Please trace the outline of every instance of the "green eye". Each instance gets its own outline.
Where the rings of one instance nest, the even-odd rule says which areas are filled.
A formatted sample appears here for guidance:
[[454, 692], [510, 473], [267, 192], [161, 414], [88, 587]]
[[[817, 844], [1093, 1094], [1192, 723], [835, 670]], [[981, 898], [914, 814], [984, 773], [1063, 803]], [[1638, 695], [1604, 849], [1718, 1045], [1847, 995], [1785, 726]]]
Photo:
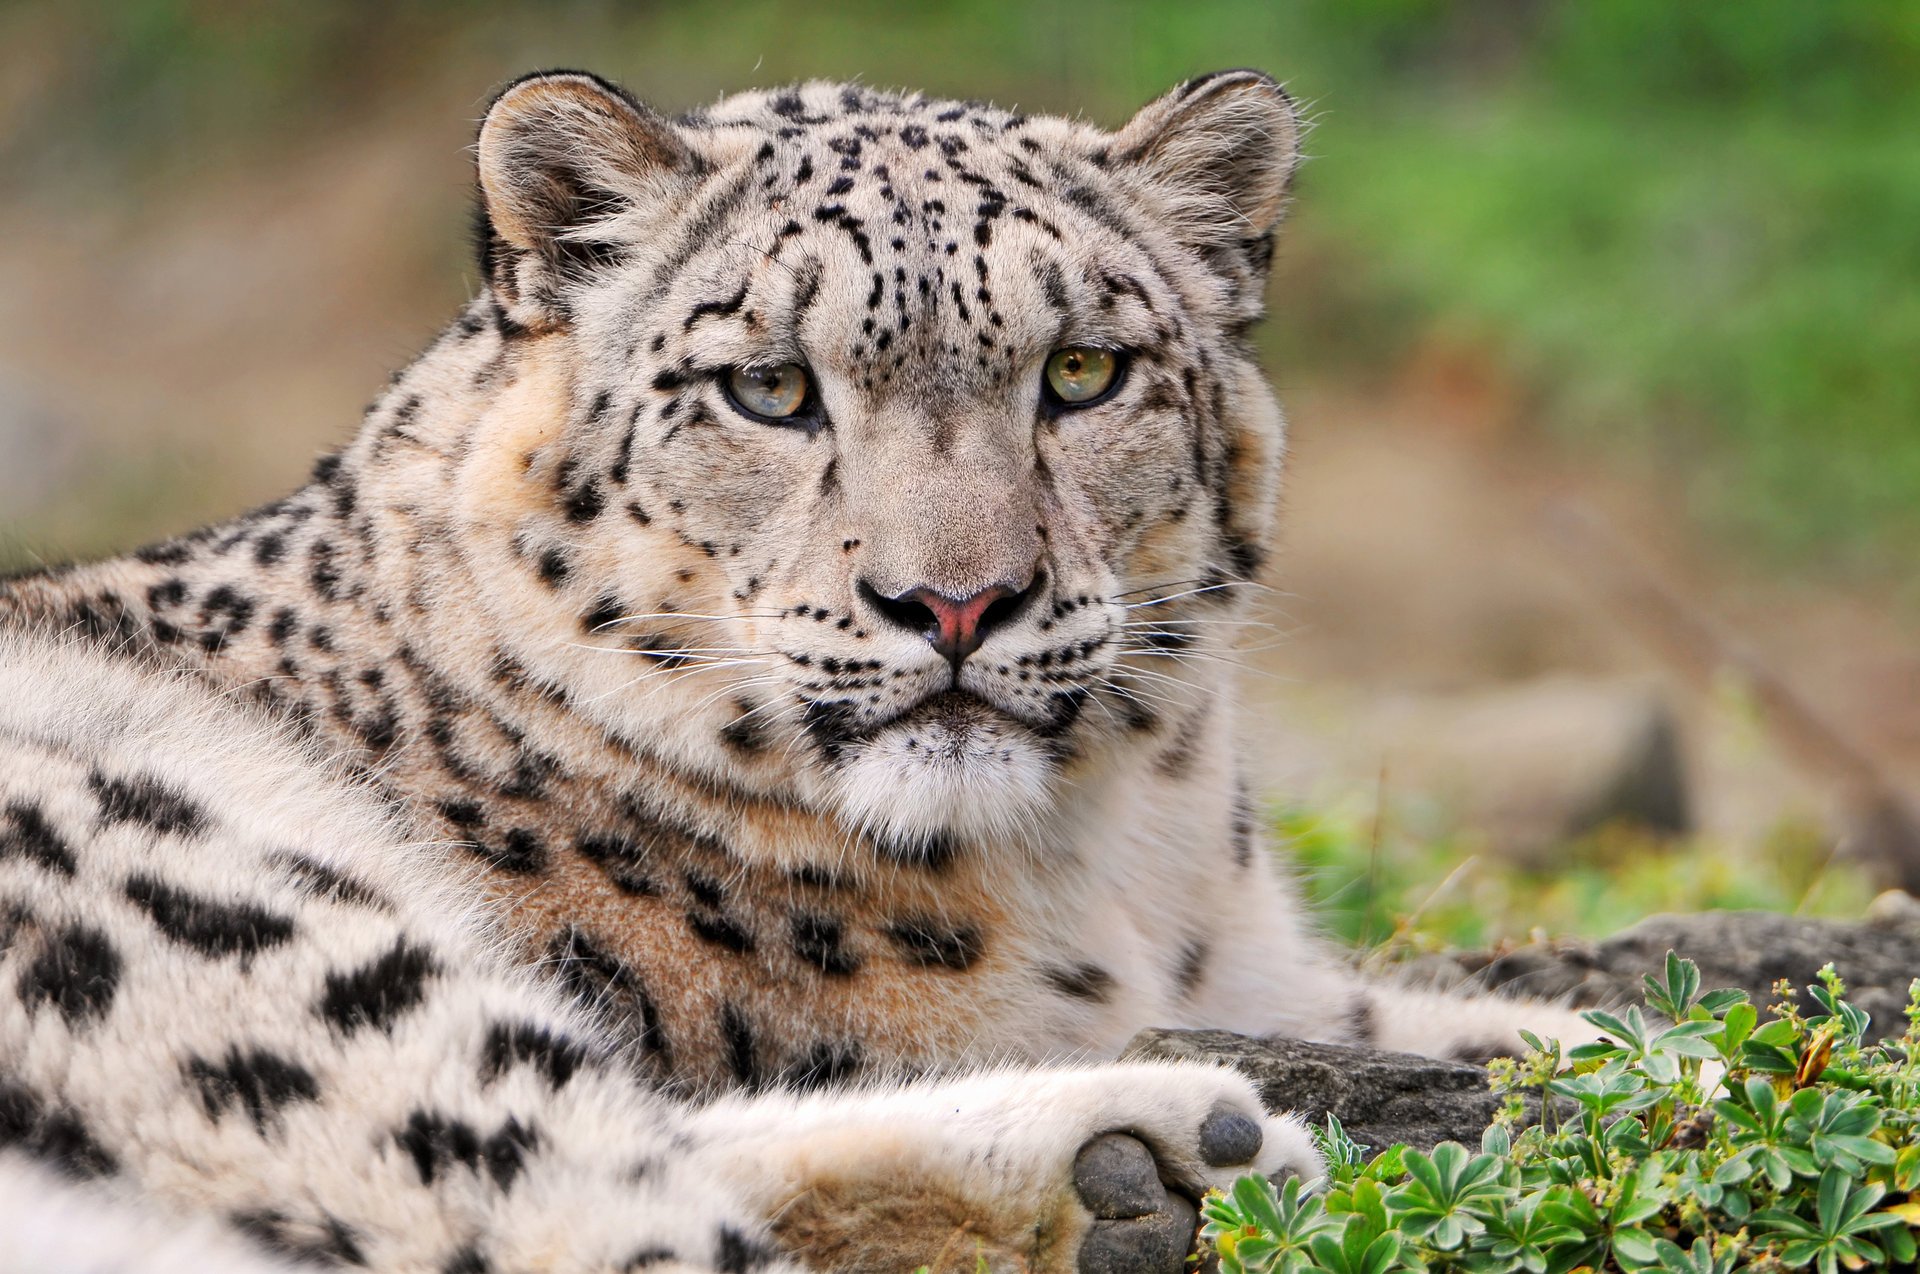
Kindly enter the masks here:
[[1057, 402], [1070, 407], [1085, 406], [1103, 397], [1117, 383], [1122, 357], [1114, 351], [1089, 347], [1068, 347], [1055, 351], [1045, 365], [1045, 386]]
[[750, 415], [771, 420], [783, 420], [797, 415], [808, 402], [810, 382], [806, 369], [799, 364], [788, 363], [765, 368], [733, 368], [726, 375], [726, 389], [733, 402]]

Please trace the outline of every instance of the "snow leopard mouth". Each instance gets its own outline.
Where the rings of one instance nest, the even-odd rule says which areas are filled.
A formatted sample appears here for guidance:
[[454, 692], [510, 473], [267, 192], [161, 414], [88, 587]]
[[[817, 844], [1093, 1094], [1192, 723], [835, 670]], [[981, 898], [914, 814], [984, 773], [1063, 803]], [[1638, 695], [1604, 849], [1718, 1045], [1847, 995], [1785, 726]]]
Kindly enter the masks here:
[[847, 748], [876, 740], [883, 735], [905, 735], [905, 747], [960, 762], [986, 737], [1011, 734], [1027, 739], [1052, 740], [1065, 733], [1077, 720], [1086, 697], [1083, 691], [1055, 695], [1048, 714], [1038, 720], [1014, 713], [980, 695], [956, 686], [932, 693], [885, 716], [857, 720], [852, 704], [812, 701], [805, 706], [805, 726], [831, 762], [836, 761]]

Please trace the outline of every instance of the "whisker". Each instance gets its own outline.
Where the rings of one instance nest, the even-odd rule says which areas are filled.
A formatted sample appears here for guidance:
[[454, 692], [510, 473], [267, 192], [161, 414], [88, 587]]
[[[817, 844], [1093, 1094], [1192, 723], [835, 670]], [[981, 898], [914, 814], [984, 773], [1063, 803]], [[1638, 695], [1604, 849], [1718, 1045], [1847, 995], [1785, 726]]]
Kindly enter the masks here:
[[1184, 598], [1221, 590], [1238, 587], [1248, 587], [1271, 590], [1267, 586], [1248, 580], [1236, 580], [1216, 583], [1186, 590], [1140, 602], [1124, 603], [1124, 608], [1130, 610], [1161, 605]]

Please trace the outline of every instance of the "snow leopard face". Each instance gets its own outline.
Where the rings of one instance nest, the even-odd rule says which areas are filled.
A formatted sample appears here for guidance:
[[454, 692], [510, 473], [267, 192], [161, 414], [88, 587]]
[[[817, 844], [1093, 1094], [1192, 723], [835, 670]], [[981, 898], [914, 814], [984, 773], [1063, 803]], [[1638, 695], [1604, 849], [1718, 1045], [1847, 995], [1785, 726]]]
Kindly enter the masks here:
[[[551, 73], [510, 86], [491, 109], [479, 142], [488, 276], [511, 328], [564, 341], [570, 360], [563, 434], [541, 454], [565, 506], [551, 547], [522, 554], [555, 583], [595, 598], [595, 631], [710, 667], [725, 662], [748, 731], [787, 739], [850, 820], [899, 835], [1005, 834], [1036, 819], [1064, 771], [1151, 728], [1180, 691], [1127, 664], [1129, 654], [1191, 643], [1182, 613], [1226, 609], [1261, 557], [1280, 443], [1279, 415], [1241, 337], [1261, 309], [1260, 289], [1295, 152], [1295, 114], [1277, 85], [1257, 72], [1229, 72], [1186, 83], [1116, 132], [969, 104], [824, 84], [741, 95], [671, 124], [593, 77]], [[611, 553], [569, 547], [604, 537], [622, 545]], [[662, 587], [660, 544], [675, 563]]]

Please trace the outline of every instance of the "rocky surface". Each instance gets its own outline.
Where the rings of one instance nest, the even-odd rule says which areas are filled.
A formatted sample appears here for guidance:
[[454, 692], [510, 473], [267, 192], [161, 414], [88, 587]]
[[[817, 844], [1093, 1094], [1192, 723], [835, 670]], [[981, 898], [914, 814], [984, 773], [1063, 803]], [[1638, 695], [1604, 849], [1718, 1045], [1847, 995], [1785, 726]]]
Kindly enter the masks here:
[[1282, 1039], [1260, 1039], [1217, 1030], [1148, 1030], [1135, 1037], [1122, 1057], [1126, 1059], [1184, 1059], [1229, 1064], [1253, 1078], [1269, 1108], [1295, 1111], [1317, 1125], [1331, 1112], [1356, 1140], [1377, 1150], [1401, 1140], [1424, 1149], [1449, 1138], [1475, 1145], [1499, 1105], [1482, 1067], [1415, 1056]]
[[1876, 1031], [1891, 1034], [1903, 1030], [1909, 984], [1920, 975], [1920, 902], [1905, 894], [1889, 893], [1876, 902], [1862, 922], [1826, 920], [1753, 912], [1727, 912], [1653, 916], [1615, 936], [1597, 942], [1564, 939], [1493, 952], [1466, 953], [1424, 962], [1422, 971], [1450, 981], [1465, 973], [1473, 985], [1586, 1006], [1637, 1003], [1641, 998], [1641, 975], [1659, 970], [1670, 948], [1699, 964], [1704, 988], [1734, 986], [1745, 989], [1759, 1007], [1773, 1002], [1773, 982], [1785, 978], [1799, 988], [1813, 981], [1820, 967], [1831, 961], [1847, 984], [1849, 999], [1870, 1014]]
[[[1904, 894], [1883, 895], [1862, 922], [1818, 920], [1761, 913], [1706, 913], [1688, 916], [1655, 916], [1603, 942], [1564, 940], [1491, 953], [1467, 953], [1431, 960], [1416, 969], [1425, 976], [1587, 1005], [1639, 1003], [1642, 975], [1660, 969], [1670, 948], [1699, 963], [1704, 987], [1742, 986], [1762, 1007], [1771, 1002], [1773, 981], [1785, 977], [1802, 986], [1831, 960], [1847, 982], [1850, 999], [1871, 1014], [1876, 1029], [1889, 1035], [1903, 1029], [1908, 984], [1920, 974], [1920, 902]], [[1280, 1039], [1261, 1039], [1220, 1031], [1148, 1030], [1132, 1040], [1126, 1058], [1173, 1058], [1228, 1063], [1253, 1078], [1270, 1108], [1295, 1110], [1316, 1123], [1332, 1112], [1358, 1141], [1378, 1149], [1399, 1141], [1425, 1149], [1448, 1138], [1474, 1145], [1499, 1105], [1480, 1067], [1408, 1055]]]

